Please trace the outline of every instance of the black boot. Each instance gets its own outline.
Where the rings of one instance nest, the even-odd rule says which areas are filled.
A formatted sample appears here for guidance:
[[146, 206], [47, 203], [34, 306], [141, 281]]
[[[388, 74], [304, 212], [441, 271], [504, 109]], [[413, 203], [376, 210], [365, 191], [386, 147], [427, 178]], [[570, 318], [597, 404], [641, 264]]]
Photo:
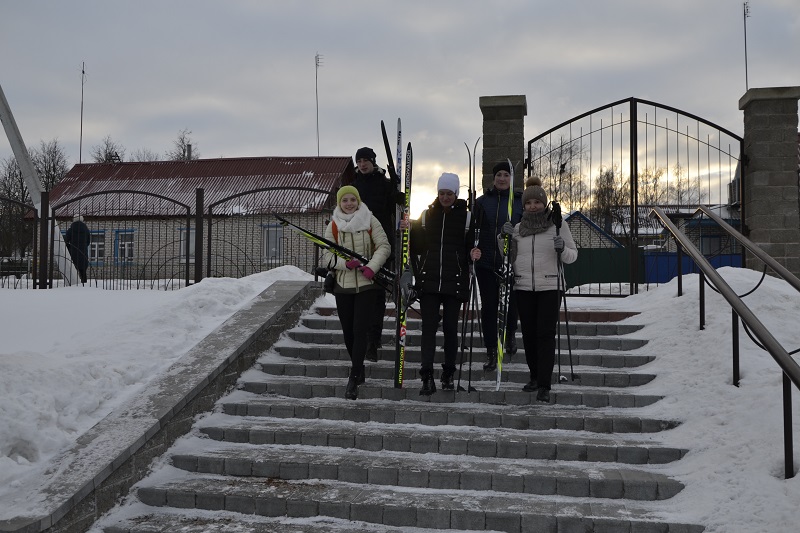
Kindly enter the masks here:
[[442, 373], [441, 378], [441, 386], [443, 390], [454, 390], [455, 387], [454, 382], [454, 375], [455, 369], [445, 368]]
[[538, 389], [537, 395], [536, 397], [537, 401], [548, 403], [550, 402], [550, 390], [543, 387]]
[[372, 362], [378, 362], [378, 350], [379, 348], [377, 344], [371, 341], [367, 345], [366, 355], [366, 359]]
[[511, 356], [517, 352], [517, 346], [515, 334], [510, 334], [507, 339], [505, 352]]
[[357, 377], [357, 384], [360, 385], [364, 383], [365, 381], [365, 367], [366, 366], [362, 365], [361, 370]]
[[426, 396], [430, 396], [436, 392], [435, 381], [433, 375], [433, 371], [430, 369], [423, 369], [420, 374], [422, 381], [422, 387], [420, 391], [420, 395]]
[[496, 370], [497, 364], [497, 353], [495, 348], [487, 348], [487, 360], [485, 364], [484, 362], [483, 369], [486, 371], [492, 371]]
[[361, 369], [357, 370], [351, 368], [350, 374], [345, 394], [345, 398], [351, 400], [356, 400], [358, 397], [358, 386], [365, 381], [363, 377], [364, 374], [362, 366]]

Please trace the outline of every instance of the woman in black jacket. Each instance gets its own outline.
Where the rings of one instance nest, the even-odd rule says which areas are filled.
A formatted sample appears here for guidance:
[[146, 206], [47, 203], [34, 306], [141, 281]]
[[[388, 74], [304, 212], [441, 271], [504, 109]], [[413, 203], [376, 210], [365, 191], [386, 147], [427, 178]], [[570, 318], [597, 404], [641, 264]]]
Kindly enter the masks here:
[[420, 374], [423, 384], [420, 394], [429, 396], [436, 392], [433, 369], [440, 306], [442, 309], [442, 328], [444, 336], [444, 362], [441, 377], [442, 389], [453, 390], [457, 347], [459, 309], [469, 296], [469, 262], [480, 258], [480, 248], [474, 248], [474, 227], [465, 201], [457, 199], [459, 180], [457, 174], [445, 173], [438, 180], [438, 197], [418, 219], [412, 222], [410, 239], [411, 251], [416, 260], [415, 281], [419, 296], [422, 321], [421, 355], [422, 361]]

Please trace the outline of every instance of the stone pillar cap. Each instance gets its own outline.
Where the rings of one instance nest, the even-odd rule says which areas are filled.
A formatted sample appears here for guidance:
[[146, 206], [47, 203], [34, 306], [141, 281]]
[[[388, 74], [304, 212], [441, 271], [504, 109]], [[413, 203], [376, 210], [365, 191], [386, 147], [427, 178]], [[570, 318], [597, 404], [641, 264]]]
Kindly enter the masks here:
[[757, 100], [776, 100], [789, 99], [800, 100], [800, 86], [791, 86], [787, 87], [759, 88], [750, 89], [739, 99], [739, 109], [742, 110], [750, 103]]

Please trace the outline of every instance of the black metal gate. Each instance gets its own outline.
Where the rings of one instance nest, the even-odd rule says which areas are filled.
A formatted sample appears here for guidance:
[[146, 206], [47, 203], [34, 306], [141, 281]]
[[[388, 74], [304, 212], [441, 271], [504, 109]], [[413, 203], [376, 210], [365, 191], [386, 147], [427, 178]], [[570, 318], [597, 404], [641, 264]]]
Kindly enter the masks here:
[[59, 266], [71, 263], [74, 257], [66, 257], [66, 251], [54, 245], [57, 233], [65, 234], [76, 218], [81, 217], [89, 229], [90, 236], [86, 249], [74, 247], [69, 251], [70, 255], [78, 254], [88, 262], [87, 277], [90, 285], [107, 289], [176, 289], [189, 284], [194, 271], [194, 225], [189, 206], [164, 196], [152, 193], [127, 190], [117, 190], [86, 194], [52, 206], [50, 225], [51, 242], [49, 247], [51, 271], [50, 279], [55, 283], [66, 277], [65, 272], [58, 272]]
[[[625, 293], [624, 284], [628, 284], [628, 294], [636, 293], [640, 284], [647, 283], [651, 276], [646, 270], [645, 254], [670, 252], [659, 223], [651, 220], [648, 215], [652, 206], [658, 206], [677, 217], [687, 215], [701, 204], [715, 208], [736, 225], [741, 218], [742, 192], [739, 167], [742, 151], [742, 138], [728, 130], [690, 113], [650, 101], [634, 98], [627, 98], [594, 109], [562, 123], [528, 141], [526, 165], [528, 177], [539, 176], [550, 197], [560, 203], [565, 214], [572, 213], [570, 228], [583, 252], [576, 264], [567, 267], [567, 282], [573, 293], [592, 293], [591, 283], [617, 283], [616, 293]], [[592, 272], [601, 273], [597, 279], [592, 279]], [[736, 255], [736, 249], [723, 250]]]
[[275, 217], [275, 213], [284, 215], [300, 226], [322, 236], [326, 222], [317, 210], [306, 212], [303, 206], [318, 202], [313, 197], [323, 195], [331, 212], [335, 204], [330, 190], [302, 187], [282, 188], [270, 187], [247, 191], [226, 197], [209, 204], [207, 210], [206, 277], [242, 277], [285, 265], [293, 265], [306, 272], [313, 273], [320, 256], [319, 249], [297, 234], [284, 228]]

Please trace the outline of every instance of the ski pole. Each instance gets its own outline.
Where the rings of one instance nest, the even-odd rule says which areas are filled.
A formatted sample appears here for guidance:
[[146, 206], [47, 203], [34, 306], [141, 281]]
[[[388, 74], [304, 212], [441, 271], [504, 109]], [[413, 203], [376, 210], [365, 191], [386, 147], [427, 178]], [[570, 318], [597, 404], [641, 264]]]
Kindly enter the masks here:
[[[571, 348], [571, 344], [566, 297], [566, 288], [562, 287], [563, 279], [563, 263], [561, 259], [561, 251], [557, 251], [557, 289], [559, 296], [559, 315], [557, 319], [559, 371], [559, 382], [566, 382], [567, 378], [561, 374], [561, 348], [560, 341], [561, 337], [560, 328], [560, 307], [561, 299], [563, 299], [565, 318], [565, 322], [571, 377], [572, 382], [575, 379]], [[560, 204], [554, 200], [552, 203], [552, 218], [556, 227], [556, 235], [560, 237], [560, 230], [562, 223], [562, 218]]]

